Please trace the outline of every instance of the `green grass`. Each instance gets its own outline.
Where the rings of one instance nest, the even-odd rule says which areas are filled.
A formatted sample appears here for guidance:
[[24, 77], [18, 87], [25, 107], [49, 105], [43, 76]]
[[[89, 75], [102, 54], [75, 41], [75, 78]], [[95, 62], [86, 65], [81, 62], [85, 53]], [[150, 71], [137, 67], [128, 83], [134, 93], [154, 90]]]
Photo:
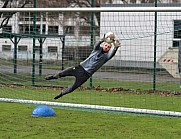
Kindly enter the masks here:
[[111, 113], [91, 111], [86, 111], [72, 110], [70, 109], [66, 110], [59, 108], [53, 108], [56, 113], [56, 117], [32, 117], [31, 114], [32, 110], [37, 106], [32, 105], [12, 103], [7, 103], [1, 102], [0, 105], [1, 106], [0, 121], [1, 126], [0, 131], [0, 138], [3, 139], [66, 139], [103, 139], [164, 139], [168, 139], [172, 138], [175, 139], [179, 139], [181, 135], [180, 126], [181, 128], [181, 118], [165, 117], [154, 116], [136, 115], [132, 115], [121, 113]]
[[[115, 112], [110, 112], [94, 110], [77, 109], [62, 107], [53, 107], [56, 113], [56, 117], [32, 117], [31, 114], [32, 110], [37, 106], [33, 105], [14, 103], [10, 103], [0, 102], [1, 111], [0, 114], [0, 138], [5, 139], [73, 139], [77, 138], [84, 139], [123, 139], [171, 139], [169, 138], [179, 139], [181, 135], [180, 126], [181, 128], [181, 118], [175, 117], [158, 116], [138, 114]], [[177, 96], [154, 94], [155, 93], [149, 94], [124, 93], [118, 92], [112, 93], [103, 91], [87, 90], [80, 90], [78, 89], [72, 93], [67, 95], [62, 98], [57, 100], [56, 102], [63, 102], [87, 104], [92, 104], [112, 106], [130, 107], [139, 108], [155, 109], [177, 111], [181, 111], [181, 97]], [[53, 97], [60, 91], [52, 88], [35, 88], [31, 87], [3, 86], [0, 89], [0, 97], [24, 99], [43, 100], [54, 101]]]
[[[181, 111], [181, 97], [176, 95], [159, 94], [155, 93], [148, 94], [148, 93], [139, 94], [132, 92], [134, 93], [108, 92], [103, 91], [87, 90], [81, 90], [77, 89], [77, 90], [67, 95], [62, 98], [57, 100], [57, 102], [73, 103], [84, 104], [100, 105], [109, 106], [116, 106], [125, 107], [136, 108], [149, 109], [153, 109], [173, 111]], [[0, 89], [0, 97], [3, 98], [10, 98], [23, 99], [38, 100], [53, 101], [54, 96], [58, 94], [60, 90], [56, 90], [48, 88], [38, 88], [10, 87], [3, 87], [1, 88]]]

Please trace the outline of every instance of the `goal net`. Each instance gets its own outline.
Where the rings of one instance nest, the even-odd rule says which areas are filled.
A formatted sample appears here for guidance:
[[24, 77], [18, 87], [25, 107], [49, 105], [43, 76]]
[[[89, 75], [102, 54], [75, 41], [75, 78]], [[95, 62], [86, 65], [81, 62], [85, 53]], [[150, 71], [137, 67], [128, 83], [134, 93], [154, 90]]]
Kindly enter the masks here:
[[[26, 103], [43, 104], [66, 107], [72, 107], [84, 109], [93, 109], [115, 111], [132, 112], [164, 115], [177, 116], [181, 116], [181, 97], [180, 99], [181, 91], [180, 86], [179, 59], [181, 43], [180, 44], [181, 32], [181, 9], [174, 7], [138, 7], [134, 9], [131, 7], [112, 7], [106, 6], [99, 8], [2, 8], [0, 10], [3, 14], [0, 19], [1, 23], [5, 19], [6, 15], [15, 12], [9, 20], [8, 24], [1, 28], [0, 37], [0, 101]], [[70, 77], [62, 78], [57, 80], [45, 81], [45, 76], [49, 74], [55, 74], [71, 66], [77, 65], [88, 57], [97, 41], [103, 37], [105, 33], [110, 31], [114, 32], [121, 41], [121, 46], [114, 57], [101, 68], [84, 84], [73, 92], [64, 96], [57, 100], [53, 100], [54, 96], [74, 82], [74, 78]]]

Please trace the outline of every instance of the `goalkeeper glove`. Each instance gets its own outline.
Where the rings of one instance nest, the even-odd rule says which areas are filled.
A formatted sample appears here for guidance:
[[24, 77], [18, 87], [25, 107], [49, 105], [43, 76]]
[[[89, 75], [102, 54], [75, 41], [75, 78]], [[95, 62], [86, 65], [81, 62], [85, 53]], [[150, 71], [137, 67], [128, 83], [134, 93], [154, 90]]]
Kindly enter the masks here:
[[119, 40], [116, 38], [115, 38], [113, 43], [116, 48], [119, 48], [121, 45], [120, 40]]
[[100, 40], [108, 43], [113, 43], [114, 41], [115, 36], [113, 32], [109, 32], [105, 34], [104, 34], [103, 38]]

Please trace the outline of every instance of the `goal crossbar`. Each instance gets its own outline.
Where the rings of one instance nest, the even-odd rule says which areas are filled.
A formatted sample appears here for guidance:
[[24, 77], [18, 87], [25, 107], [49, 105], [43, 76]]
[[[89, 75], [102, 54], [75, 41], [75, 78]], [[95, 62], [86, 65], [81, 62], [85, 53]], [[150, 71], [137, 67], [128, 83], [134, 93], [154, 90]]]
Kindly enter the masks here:
[[0, 12], [181, 12], [181, 7], [100, 7], [98, 8], [0, 8]]

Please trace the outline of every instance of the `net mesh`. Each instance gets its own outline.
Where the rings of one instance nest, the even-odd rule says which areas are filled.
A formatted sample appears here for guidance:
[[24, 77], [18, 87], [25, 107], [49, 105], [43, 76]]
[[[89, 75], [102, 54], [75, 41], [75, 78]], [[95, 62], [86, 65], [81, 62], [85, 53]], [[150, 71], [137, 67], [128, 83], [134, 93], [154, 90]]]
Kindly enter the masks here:
[[121, 41], [121, 46], [114, 57], [101, 68], [84, 84], [74, 92], [67, 95], [58, 101], [71, 103], [127, 107], [176, 111], [180, 111], [180, 85], [180, 79], [178, 63], [179, 46], [180, 40], [181, 16], [181, 12], [161, 12], [157, 13], [153, 12], [103, 12], [99, 13], [89, 12], [66, 13], [56, 12], [19, 12], [14, 14], [7, 26], [2, 28], [0, 50], [0, 98], [8, 98], [34, 100], [53, 101], [54, 96], [60, 91], [74, 82], [74, 77], [68, 77], [56, 80], [47, 81], [44, 79], [46, 75], [57, 73], [71, 66], [75, 66], [89, 56], [95, 42], [102, 38], [105, 33], [110, 31], [114, 32]]

